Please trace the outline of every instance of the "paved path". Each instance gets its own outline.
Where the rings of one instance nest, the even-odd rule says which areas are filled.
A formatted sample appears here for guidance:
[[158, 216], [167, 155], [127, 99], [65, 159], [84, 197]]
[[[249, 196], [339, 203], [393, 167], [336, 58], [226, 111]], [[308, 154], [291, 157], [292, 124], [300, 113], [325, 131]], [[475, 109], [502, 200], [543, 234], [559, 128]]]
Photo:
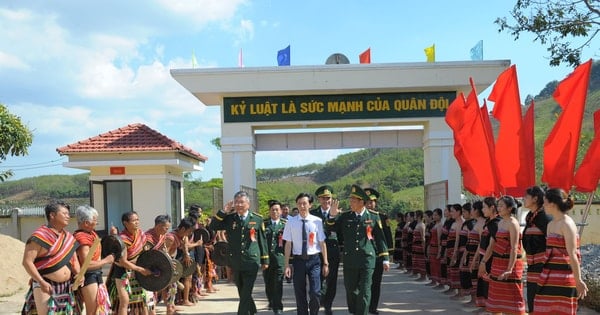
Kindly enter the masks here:
[[[403, 274], [398, 269], [393, 269], [383, 275], [382, 294], [379, 307], [380, 315], [395, 314], [428, 314], [432, 313], [445, 314], [472, 314], [475, 309], [466, 307], [463, 303], [452, 300], [440, 291], [425, 285], [425, 282], [417, 282], [413, 277]], [[237, 290], [233, 284], [221, 282], [217, 284], [218, 292], [205, 297], [195, 305], [190, 307], [179, 306], [181, 314], [212, 314], [235, 315], [237, 310], [238, 300]], [[0, 314], [19, 314], [24, 292], [20, 292], [10, 297], [0, 297]], [[258, 314], [273, 314], [266, 308], [267, 304], [265, 296], [262, 275], [258, 275], [253, 295], [258, 309]], [[340, 269], [340, 277], [338, 281], [338, 290], [333, 310], [336, 315], [348, 314], [345, 302], [345, 292]], [[292, 284], [284, 283], [284, 314], [296, 314], [296, 306]], [[166, 314], [164, 306], [159, 305], [157, 310], [158, 315]], [[594, 311], [586, 309], [581, 311], [577, 314], [598, 314]]]

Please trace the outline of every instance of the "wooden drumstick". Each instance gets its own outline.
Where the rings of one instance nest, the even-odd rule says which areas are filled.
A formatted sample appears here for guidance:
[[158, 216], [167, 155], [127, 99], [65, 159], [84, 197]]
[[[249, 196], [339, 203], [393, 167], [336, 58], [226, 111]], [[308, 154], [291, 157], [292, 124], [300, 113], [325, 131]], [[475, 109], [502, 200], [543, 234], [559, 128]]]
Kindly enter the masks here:
[[76, 291], [80, 286], [83, 282], [85, 274], [88, 268], [94, 254], [100, 244], [100, 239], [96, 238], [91, 247], [88, 253], [85, 258], [83, 263], [80, 269], [80, 271], [77, 275], [73, 283], [74, 287], [73, 291]]

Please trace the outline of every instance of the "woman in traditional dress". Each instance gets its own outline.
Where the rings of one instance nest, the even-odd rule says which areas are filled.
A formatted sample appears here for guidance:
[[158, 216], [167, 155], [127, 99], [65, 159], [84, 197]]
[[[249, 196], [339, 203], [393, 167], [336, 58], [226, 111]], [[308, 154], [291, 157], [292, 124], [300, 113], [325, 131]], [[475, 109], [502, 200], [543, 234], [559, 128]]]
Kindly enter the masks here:
[[[114, 263], [114, 255], [108, 255], [101, 260], [101, 252], [102, 248], [98, 245], [93, 253], [85, 274], [83, 286], [78, 291], [84, 304], [87, 315], [95, 315], [93, 314], [104, 315], [110, 313], [110, 301], [106, 287], [103, 283], [102, 270], [103, 265]], [[76, 252], [81, 266], [83, 264], [91, 249], [93, 244], [99, 237], [95, 230], [98, 214], [97, 210], [89, 206], [79, 206], [76, 211], [78, 229], [73, 234], [80, 245]]]
[[477, 201], [473, 203], [471, 211], [471, 218], [474, 223], [473, 228], [469, 231], [466, 249], [468, 259], [467, 262], [470, 272], [471, 290], [470, 288], [471, 301], [469, 302], [470, 306], [476, 306], [478, 277], [478, 267], [480, 255], [478, 251], [479, 249], [481, 235], [485, 224], [485, 218], [483, 212], [483, 201]]
[[[450, 284], [448, 276], [448, 262], [449, 258], [447, 255], [447, 241], [449, 233], [450, 228], [454, 222], [454, 220], [449, 212], [453, 205], [447, 204], [444, 210], [444, 221], [441, 228], [440, 241], [440, 251], [441, 273], [441, 279], [439, 287], [443, 287]], [[445, 292], [453, 291], [449, 287]]]
[[117, 315], [136, 314], [148, 315], [148, 306], [146, 300], [146, 292], [135, 278], [135, 271], [147, 276], [152, 272], [145, 268], [136, 265], [137, 259], [142, 252], [146, 243], [146, 237], [139, 227], [139, 217], [135, 211], [131, 211], [123, 214], [121, 219], [124, 228], [119, 235], [126, 248], [122, 256], [113, 265], [110, 274], [109, 290], [111, 298], [112, 309]]
[[473, 286], [471, 280], [471, 263], [478, 244], [477, 242], [473, 247], [473, 244], [469, 244], [469, 236], [473, 234], [472, 231], [476, 221], [471, 217], [472, 203], [465, 203], [462, 208], [462, 216], [464, 221], [461, 227], [459, 238], [459, 250], [461, 254], [461, 259], [459, 265], [460, 288], [458, 296], [454, 299], [461, 299], [469, 295]]
[[546, 232], [548, 224], [551, 219], [546, 213], [543, 208], [544, 200], [544, 191], [538, 186], [533, 186], [526, 190], [524, 198], [524, 207], [530, 210], [526, 217], [526, 225], [523, 231], [523, 247], [526, 253], [527, 263], [527, 304], [529, 313], [534, 313], [534, 308], [533, 301], [538, 289], [538, 284], [539, 274], [541, 273], [545, 259], [546, 245]]
[[403, 259], [403, 263], [406, 270], [404, 273], [407, 274], [412, 273], [412, 235], [413, 237], [411, 225], [414, 221], [414, 212], [407, 212], [405, 218], [406, 223], [403, 229], [402, 234]]
[[518, 205], [515, 199], [511, 196], [505, 195], [498, 200], [498, 212], [501, 218], [502, 218], [498, 225], [498, 230], [494, 238], [493, 251], [493, 258], [490, 275], [491, 280], [488, 293], [488, 299], [486, 305], [486, 310], [494, 314], [525, 314], [525, 304], [523, 296], [523, 287], [522, 280], [523, 270], [522, 251], [520, 237], [520, 226], [518, 221], [513, 215], [517, 212]]
[[498, 224], [501, 219], [498, 214], [497, 207], [497, 200], [493, 197], [486, 197], [483, 201], [483, 207], [482, 211], [486, 219], [480, 236], [480, 242], [478, 250], [478, 275], [476, 299], [476, 303], [477, 307], [484, 308], [487, 302], [489, 286], [489, 271], [490, 273], [493, 258], [492, 255], [492, 251], [495, 242], [494, 238], [498, 229]]
[[403, 268], [403, 257], [402, 236], [402, 232], [404, 227], [406, 223], [404, 213], [398, 212], [396, 216], [398, 222], [396, 228], [394, 236], [394, 245], [393, 260], [398, 264], [397, 269]]
[[431, 235], [427, 253], [430, 265], [431, 281], [430, 285], [440, 285], [441, 269], [441, 265], [440, 261], [441, 257], [440, 245], [441, 227], [442, 210], [440, 208], [433, 209], [432, 219], [433, 217], [433, 226], [430, 231], [431, 231]]
[[412, 254], [413, 274], [419, 274], [420, 276], [418, 280], [422, 281], [426, 279], [425, 244], [425, 231], [426, 227], [423, 221], [423, 211], [417, 210], [415, 213], [415, 220], [416, 224], [413, 231]]
[[450, 259], [448, 266], [448, 276], [450, 289], [446, 293], [446, 294], [458, 297], [460, 294], [460, 276], [459, 265], [461, 258], [461, 254], [459, 250], [459, 238], [462, 225], [464, 221], [462, 215], [462, 206], [459, 204], [453, 204], [450, 210], [451, 215], [454, 220], [449, 230], [447, 242], [446, 254]]
[[546, 192], [544, 200], [544, 207], [548, 214], [553, 217], [547, 228], [546, 261], [539, 277], [539, 289], [535, 297], [534, 304], [535, 314], [577, 314], [577, 300], [586, 296], [588, 288], [581, 278], [579, 243], [578, 236], [575, 224], [571, 217], [566, 214], [573, 206], [573, 200], [560, 189], [551, 189]]

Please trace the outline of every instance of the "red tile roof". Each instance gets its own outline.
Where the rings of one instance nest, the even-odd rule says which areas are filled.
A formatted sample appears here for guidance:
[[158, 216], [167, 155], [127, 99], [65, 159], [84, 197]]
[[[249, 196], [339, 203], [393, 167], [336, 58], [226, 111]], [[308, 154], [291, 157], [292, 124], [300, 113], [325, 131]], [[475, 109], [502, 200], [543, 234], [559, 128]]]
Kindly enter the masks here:
[[154, 130], [143, 124], [137, 123], [120, 128], [65, 146], [56, 149], [59, 154], [64, 155], [71, 153], [108, 152], [170, 152], [175, 151], [186, 155], [201, 161], [205, 162], [208, 158], [190, 148], [183, 145]]

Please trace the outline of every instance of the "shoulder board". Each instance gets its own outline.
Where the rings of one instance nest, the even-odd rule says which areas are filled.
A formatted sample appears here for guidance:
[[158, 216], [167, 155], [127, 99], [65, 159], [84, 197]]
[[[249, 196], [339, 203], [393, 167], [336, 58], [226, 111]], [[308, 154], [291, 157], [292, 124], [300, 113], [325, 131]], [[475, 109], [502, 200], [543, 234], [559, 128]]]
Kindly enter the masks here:
[[252, 214], [261, 218], [262, 218], [262, 215], [259, 213], [255, 212], [251, 212]]
[[366, 210], [369, 211], [371, 213], [379, 215], [379, 212], [369, 209]]
[[270, 217], [266, 218], [263, 218], [264, 223], [269, 223], [270, 221]]
[[280, 221], [284, 223], [287, 223], [287, 219], [285, 218], [280, 218]]

